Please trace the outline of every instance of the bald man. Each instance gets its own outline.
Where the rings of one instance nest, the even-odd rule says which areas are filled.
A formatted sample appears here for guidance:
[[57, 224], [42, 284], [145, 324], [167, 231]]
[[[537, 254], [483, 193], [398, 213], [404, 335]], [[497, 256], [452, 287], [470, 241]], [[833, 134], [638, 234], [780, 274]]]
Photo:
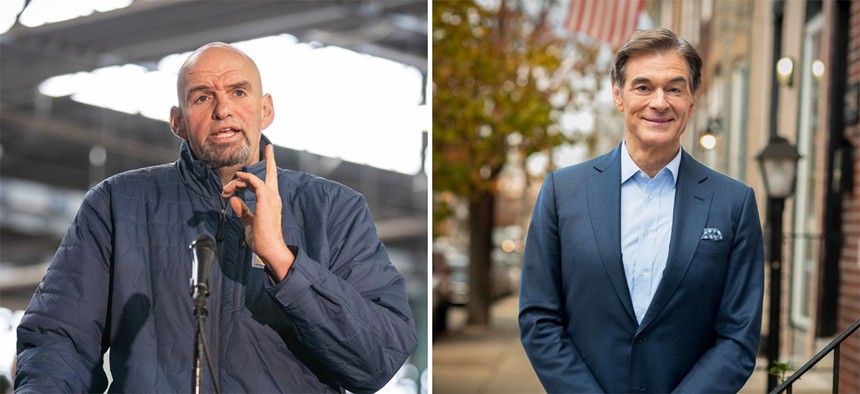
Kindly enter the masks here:
[[16, 392], [103, 392], [108, 386], [102, 355], [110, 349], [111, 391], [174, 392], [192, 390], [195, 319], [188, 285], [192, 270], [187, 246], [200, 234], [210, 234], [217, 242], [218, 262], [212, 267], [205, 338], [213, 370], [204, 367], [203, 391], [244, 392], [362, 392], [379, 390], [395, 373], [416, 347], [414, 322], [405, 293], [404, 279], [395, 269], [378, 237], [364, 198], [353, 190], [316, 176], [277, 168], [271, 143], [262, 133], [275, 119], [271, 95], [263, 93], [260, 75], [254, 61], [235, 47], [213, 42], [193, 52], [180, 70], [177, 83], [178, 105], [170, 110], [170, 128], [182, 141], [179, 159], [174, 163], [126, 172], [107, 179], [90, 190], [32, 300], [18, 330], [18, 369], [15, 382]]

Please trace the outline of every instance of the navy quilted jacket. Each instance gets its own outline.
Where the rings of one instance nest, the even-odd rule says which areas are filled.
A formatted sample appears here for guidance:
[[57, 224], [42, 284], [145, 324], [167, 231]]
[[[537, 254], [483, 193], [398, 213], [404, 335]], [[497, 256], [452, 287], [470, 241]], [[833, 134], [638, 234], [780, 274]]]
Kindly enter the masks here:
[[[15, 385], [18, 392], [62, 392], [105, 391], [108, 381], [102, 368], [103, 353], [110, 348], [111, 391], [186, 392], [191, 390], [195, 324], [189, 287], [191, 268], [188, 245], [198, 235], [206, 232], [218, 240], [218, 264], [212, 268], [206, 338], [221, 392], [283, 392], [374, 391], [385, 385], [416, 347], [414, 323], [405, 292], [404, 279], [395, 269], [378, 237], [364, 197], [344, 186], [309, 174], [279, 169], [278, 174], [283, 205], [282, 224], [285, 241], [296, 253], [296, 260], [285, 280], [273, 286], [264, 270], [251, 265], [251, 249], [245, 245], [243, 226], [221, 195], [220, 177], [213, 169], [193, 158], [186, 141], [182, 143], [180, 159], [174, 163], [131, 171], [111, 177], [93, 188], [88, 194], [34, 296], [18, 329], [18, 368]], [[265, 179], [265, 160], [243, 169]], [[245, 190], [238, 194], [253, 212], [255, 195]], [[211, 378], [204, 362], [203, 391], [212, 391]], [[261, 149], [270, 142], [263, 136]]]

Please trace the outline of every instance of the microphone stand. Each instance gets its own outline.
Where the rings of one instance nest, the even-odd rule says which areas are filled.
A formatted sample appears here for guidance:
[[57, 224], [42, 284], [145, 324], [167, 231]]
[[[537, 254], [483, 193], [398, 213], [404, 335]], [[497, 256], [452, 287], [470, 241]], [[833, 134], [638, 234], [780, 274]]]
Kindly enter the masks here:
[[190, 292], [194, 302], [193, 313], [195, 317], [195, 346], [193, 354], [194, 369], [192, 379], [192, 393], [200, 394], [202, 386], [202, 364], [201, 359], [205, 357], [209, 369], [214, 391], [218, 394], [220, 390], [206, 345], [204, 331], [206, 318], [208, 314], [207, 298], [209, 294], [209, 277], [212, 263], [217, 260], [217, 246], [215, 240], [210, 235], [200, 234], [189, 246], [192, 262], [192, 275], [190, 283]]
[[204, 340], [204, 323], [208, 313], [207, 298], [209, 294], [208, 286], [204, 283], [192, 284], [191, 290], [194, 301], [194, 314], [196, 318], [195, 345], [193, 354], [194, 370], [193, 374], [192, 391], [195, 394], [200, 394], [201, 390], [202, 369], [201, 364], [202, 353], [206, 351]]

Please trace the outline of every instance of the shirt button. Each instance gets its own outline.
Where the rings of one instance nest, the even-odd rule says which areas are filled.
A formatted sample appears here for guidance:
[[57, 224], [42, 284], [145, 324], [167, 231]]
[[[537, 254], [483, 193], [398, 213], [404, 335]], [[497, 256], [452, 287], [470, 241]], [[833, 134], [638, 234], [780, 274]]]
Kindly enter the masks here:
[[652, 194], [648, 194], [647, 199], [650, 201], [654, 199], [654, 195]]
[[641, 311], [642, 310], [636, 312], [636, 313], [638, 317], [641, 317], [645, 314]]
[[644, 235], [644, 237], [648, 237], [650, 235], [650, 231], [649, 230], [645, 230]]
[[640, 276], [645, 277], [647, 273], [646, 274], [646, 270], [645, 272], [644, 270], [640, 272]]

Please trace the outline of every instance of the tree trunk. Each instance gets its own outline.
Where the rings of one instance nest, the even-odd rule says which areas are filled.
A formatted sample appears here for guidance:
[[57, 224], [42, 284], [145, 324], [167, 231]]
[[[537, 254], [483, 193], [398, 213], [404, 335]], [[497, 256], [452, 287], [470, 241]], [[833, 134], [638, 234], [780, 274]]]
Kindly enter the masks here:
[[469, 270], [470, 294], [468, 306], [468, 324], [472, 326], [489, 327], [489, 311], [492, 300], [490, 275], [491, 268], [492, 233], [494, 225], [494, 195], [488, 192], [483, 192], [474, 201], [469, 202], [469, 232], [470, 236], [469, 251]]

